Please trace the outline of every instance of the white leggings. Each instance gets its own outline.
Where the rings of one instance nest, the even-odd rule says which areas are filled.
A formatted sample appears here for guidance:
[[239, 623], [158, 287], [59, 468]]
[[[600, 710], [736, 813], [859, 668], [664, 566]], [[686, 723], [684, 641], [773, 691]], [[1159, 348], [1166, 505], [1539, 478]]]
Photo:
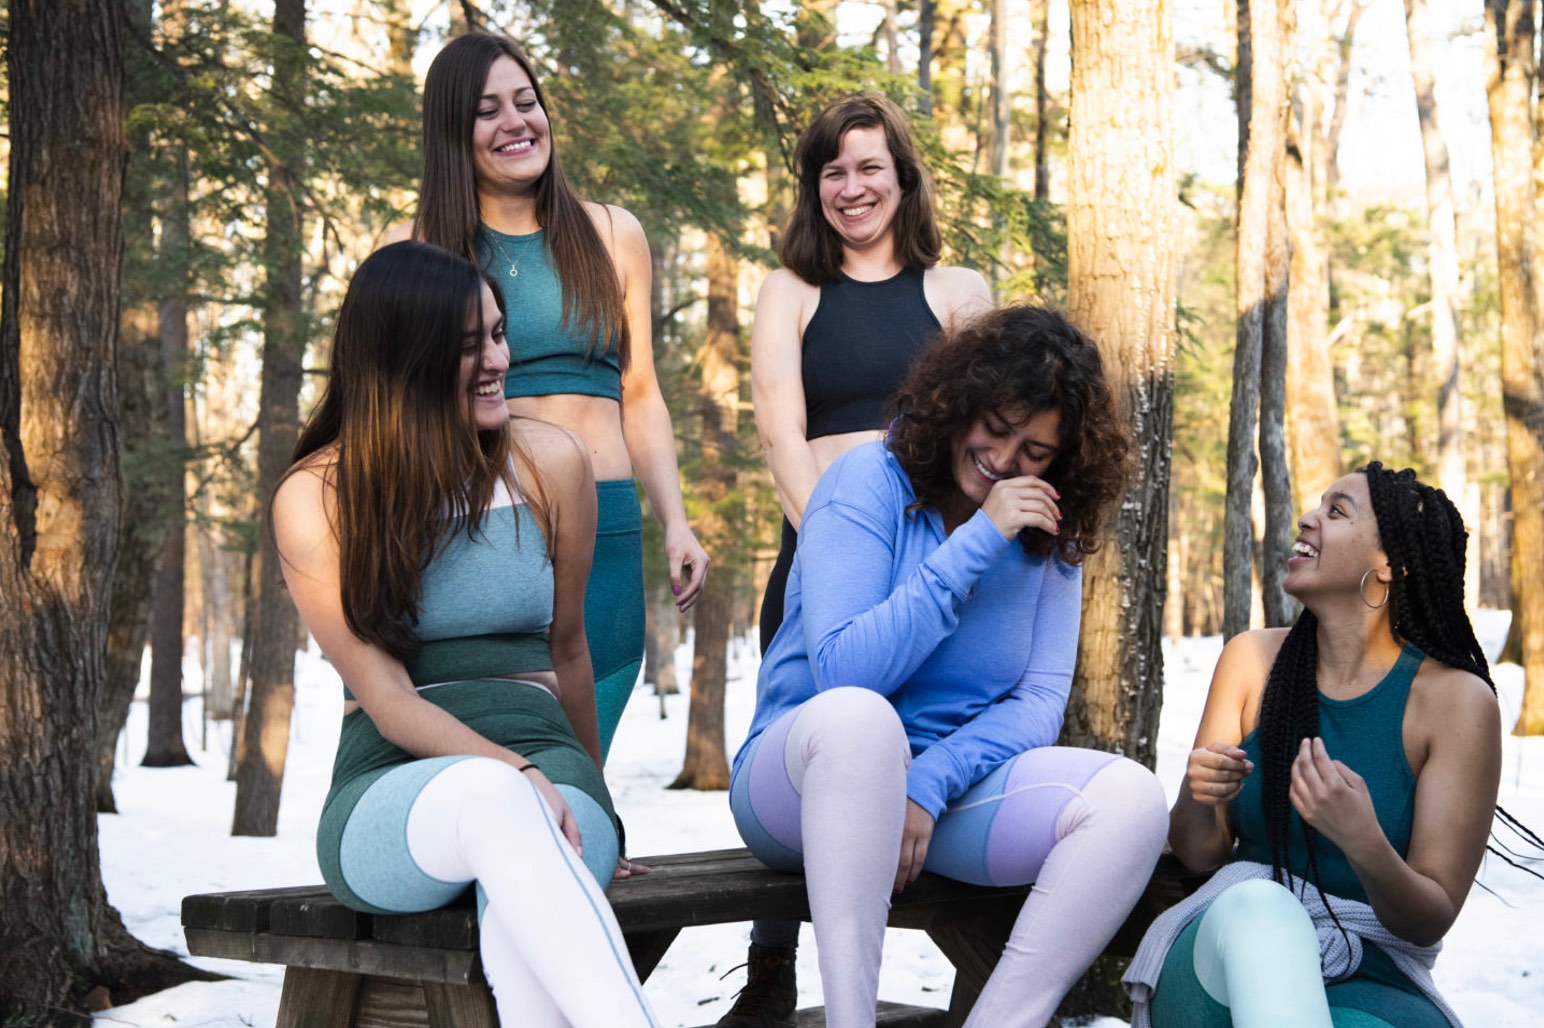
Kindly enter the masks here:
[[[384, 776], [366, 792], [353, 816], [367, 809], [380, 816], [384, 806], [407, 804], [405, 829], [396, 845], [378, 835], [371, 839], [367, 863], [362, 852], [348, 853], [351, 841], [345, 834], [344, 852], [379, 875], [380, 887], [422, 894], [424, 910], [448, 901], [434, 895], [438, 884], [454, 891], [475, 880], [478, 888], [482, 964], [493, 992], [501, 1024], [513, 1028], [651, 1028], [658, 1025], [643, 994], [617, 922], [595, 878], [561, 834], [550, 809], [527, 777], [497, 759], [449, 757], [438, 771], [419, 760]], [[392, 906], [410, 910], [408, 894]]]
[[[925, 865], [929, 870], [982, 884], [1035, 883], [1015, 922], [1001, 959], [966, 1022], [967, 1028], [1043, 1028], [1073, 984], [1114, 935], [1146, 886], [1167, 834], [1167, 807], [1162, 788], [1148, 769], [1124, 758], [1080, 749], [1049, 747], [1015, 757], [953, 802], [936, 824]], [[731, 802], [741, 834], [755, 854], [774, 868], [804, 870], [818, 947], [827, 1023], [832, 1028], [872, 1028], [875, 1018], [879, 963], [903, 827], [910, 745], [890, 701], [869, 689], [837, 688], [820, 693], [767, 729], [731, 784]]]

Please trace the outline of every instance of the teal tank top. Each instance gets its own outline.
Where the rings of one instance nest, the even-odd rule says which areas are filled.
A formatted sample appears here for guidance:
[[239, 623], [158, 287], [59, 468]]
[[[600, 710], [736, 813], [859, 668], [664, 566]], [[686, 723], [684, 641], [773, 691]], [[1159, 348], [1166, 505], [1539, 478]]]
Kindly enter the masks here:
[[[1366, 782], [1380, 826], [1401, 858], [1407, 857], [1413, 824], [1415, 777], [1405, 754], [1402, 727], [1410, 686], [1425, 655], [1407, 642], [1394, 666], [1374, 688], [1353, 699], [1341, 701], [1319, 695], [1320, 734], [1330, 756], [1355, 770]], [[1245, 779], [1241, 794], [1230, 804], [1228, 816], [1237, 843], [1236, 858], [1271, 864], [1263, 807], [1258, 730], [1251, 732], [1240, 745], [1258, 770]], [[1320, 885], [1326, 893], [1363, 902], [1369, 898], [1341, 849], [1320, 835], [1315, 842]], [[1295, 810], [1290, 810], [1289, 869], [1294, 875], [1307, 880], [1308, 866], [1301, 821]]]
[[[469, 538], [464, 515], [452, 518], [449, 536], [431, 556], [422, 572], [418, 619], [413, 628], [421, 651], [404, 665], [416, 687], [523, 672], [552, 670], [548, 632], [553, 610], [554, 578], [543, 535], [533, 513], [525, 503], [517, 503], [501, 480], [478, 532]], [[345, 699], [355, 699], [345, 685]]]
[[478, 253], [484, 267], [502, 288], [507, 315], [507, 337], [512, 357], [505, 384], [505, 398], [562, 394], [594, 395], [621, 401], [621, 378], [618, 344], [615, 334], [603, 341], [590, 358], [591, 334], [576, 324], [565, 324], [563, 314], [563, 291], [542, 232], [511, 236], [482, 225], [478, 238]]

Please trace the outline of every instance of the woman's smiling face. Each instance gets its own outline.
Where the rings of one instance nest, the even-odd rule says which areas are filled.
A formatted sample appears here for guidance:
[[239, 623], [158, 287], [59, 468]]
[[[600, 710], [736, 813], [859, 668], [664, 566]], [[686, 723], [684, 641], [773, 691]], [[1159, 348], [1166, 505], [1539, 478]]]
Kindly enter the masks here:
[[1053, 409], [1041, 411], [1025, 417], [1023, 413], [990, 412], [976, 419], [954, 442], [953, 467], [956, 484], [963, 498], [974, 507], [979, 507], [997, 482], [1008, 478], [1043, 475], [1060, 451], [1061, 412]]

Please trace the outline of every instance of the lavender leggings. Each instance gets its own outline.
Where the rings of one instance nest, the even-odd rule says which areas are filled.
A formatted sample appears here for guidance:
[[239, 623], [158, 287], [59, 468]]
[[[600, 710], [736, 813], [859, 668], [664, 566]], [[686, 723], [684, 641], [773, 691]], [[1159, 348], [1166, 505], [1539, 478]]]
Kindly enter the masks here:
[[[1167, 833], [1167, 804], [1157, 779], [1142, 766], [1112, 753], [1048, 746], [1014, 756], [949, 805], [935, 827], [925, 863], [927, 870], [983, 886], [1036, 883], [1012, 930], [1002, 958], [967, 1021], [967, 1028], [1041, 1027], [1049, 1021], [1062, 997], [1117, 931], [1149, 880]], [[819, 694], [778, 720], [757, 738], [732, 781], [730, 801], [739, 831], [754, 854], [774, 869], [805, 873], [817, 943], [827, 1018], [830, 1028], [873, 1025], [884, 928], [900, 850], [910, 750], [901, 722], [887, 699], [868, 689], [835, 688]]]

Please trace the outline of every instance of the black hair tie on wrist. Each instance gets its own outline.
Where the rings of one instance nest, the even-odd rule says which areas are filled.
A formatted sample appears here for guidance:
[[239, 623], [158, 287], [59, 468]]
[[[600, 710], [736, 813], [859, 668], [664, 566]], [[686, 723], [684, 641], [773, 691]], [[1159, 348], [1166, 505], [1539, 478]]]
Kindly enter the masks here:
[[533, 770], [540, 770], [536, 764], [528, 762], [517, 768], [517, 771], [522, 772]]

